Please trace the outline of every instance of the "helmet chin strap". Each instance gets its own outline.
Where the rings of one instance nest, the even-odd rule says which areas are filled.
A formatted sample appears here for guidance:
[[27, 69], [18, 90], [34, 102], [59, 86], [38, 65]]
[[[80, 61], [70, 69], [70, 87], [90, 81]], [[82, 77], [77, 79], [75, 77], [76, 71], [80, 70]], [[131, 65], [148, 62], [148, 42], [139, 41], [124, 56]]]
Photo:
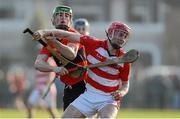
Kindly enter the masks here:
[[106, 33], [106, 35], [111, 45], [114, 49], [120, 49], [121, 47], [116, 44], [112, 43], [108, 35], [107, 31], [105, 31]]
[[68, 26], [64, 25], [58, 25], [54, 27], [57, 29], [67, 30], [66, 31], [70, 28]]

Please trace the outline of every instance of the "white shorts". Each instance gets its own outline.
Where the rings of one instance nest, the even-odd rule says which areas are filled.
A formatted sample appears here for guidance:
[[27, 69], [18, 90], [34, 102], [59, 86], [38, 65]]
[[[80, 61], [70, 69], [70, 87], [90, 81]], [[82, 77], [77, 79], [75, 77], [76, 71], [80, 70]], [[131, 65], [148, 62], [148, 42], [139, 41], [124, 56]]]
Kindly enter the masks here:
[[114, 98], [110, 95], [112, 94], [107, 95], [103, 95], [103, 94], [96, 93], [89, 91], [85, 91], [84, 93], [79, 96], [76, 100], [71, 103], [71, 105], [72, 105], [76, 108], [83, 114], [88, 117], [91, 117], [99, 111], [104, 107], [109, 104], [110, 104], [114, 105], [118, 107], [118, 105], [119, 103], [113, 99]]
[[37, 106], [44, 106], [50, 108], [55, 108], [56, 106], [56, 94], [57, 94], [55, 85], [52, 85], [50, 90], [46, 97], [44, 98], [46, 99], [42, 99], [42, 95], [47, 88], [47, 86], [44, 86], [43, 89], [44, 90], [36, 88], [34, 89], [29, 97], [28, 102], [30, 104], [34, 107]]

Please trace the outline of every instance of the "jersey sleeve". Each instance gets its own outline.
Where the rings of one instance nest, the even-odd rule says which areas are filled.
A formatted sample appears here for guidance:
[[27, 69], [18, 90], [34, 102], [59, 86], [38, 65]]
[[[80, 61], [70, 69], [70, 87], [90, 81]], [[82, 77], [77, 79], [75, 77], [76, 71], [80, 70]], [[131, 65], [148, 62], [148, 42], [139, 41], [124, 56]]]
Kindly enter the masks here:
[[[51, 52], [45, 47], [44, 46], [41, 50], [40, 48], [39, 54], [43, 54], [48, 55], [48, 57], [52, 56]], [[50, 41], [48, 41], [48, 46], [52, 48], [55, 48], [52, 42]]]
[[129, 79], [131, 67], [131, 64], [129, 63], [125, 63], [123, 67], [120, 68], [120, 77], [122, 81], [128, 81]]
[[84, 35], [80, 37], [80, 43], [85, 46], [86, 49], [91, 49], [91, 50], [96, 48], [100, 45], [100, 41], [94, 37]]
[[42, 47], [44, 48], [40, 49], [39, 54], [43, 54], [48, 55], [49, 58], [51, 56], [51, 54], [47, 48], [46, 47]]

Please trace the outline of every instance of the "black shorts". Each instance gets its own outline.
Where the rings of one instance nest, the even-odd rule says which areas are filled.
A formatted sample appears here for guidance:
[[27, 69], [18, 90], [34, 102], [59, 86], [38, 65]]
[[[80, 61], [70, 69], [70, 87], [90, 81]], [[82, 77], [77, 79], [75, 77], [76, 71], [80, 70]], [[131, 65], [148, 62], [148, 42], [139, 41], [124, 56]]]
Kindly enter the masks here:
[[63, 104], [63, 110], [65, 110], [69, 105], [71, 103], [78, 97], [79, 97], [80, 94], [84, 93], [85, 89], [85, 83], [83, 80], [81, 81], [80, 82], [76, 84], [71, 86], [65, 85], [64, 89]]

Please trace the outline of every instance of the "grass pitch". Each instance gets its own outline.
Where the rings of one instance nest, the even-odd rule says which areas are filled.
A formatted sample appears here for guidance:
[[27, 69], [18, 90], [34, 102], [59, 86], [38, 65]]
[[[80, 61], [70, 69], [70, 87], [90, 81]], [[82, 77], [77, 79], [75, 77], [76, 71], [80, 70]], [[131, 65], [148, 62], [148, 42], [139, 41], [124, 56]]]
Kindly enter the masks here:
[[[180, 118], [180, 110], [174, 110], [166, 109], [160, 110], [162, 109], [121, 109], [118, 114], [118, 118]], [[7, 109], [0, 109], [0, 118], [25, 118], [27, 117], [26, 112], [26, 110]], [[45, 110], [41, 110], [35, 109], [34, 112], [33, 117], [36, 118], [50, 118], [50, 115]], [[59, 118], [62, 114], [62, 110], [60, 110], [62, 109], [58, 110], [59, 114]]]

